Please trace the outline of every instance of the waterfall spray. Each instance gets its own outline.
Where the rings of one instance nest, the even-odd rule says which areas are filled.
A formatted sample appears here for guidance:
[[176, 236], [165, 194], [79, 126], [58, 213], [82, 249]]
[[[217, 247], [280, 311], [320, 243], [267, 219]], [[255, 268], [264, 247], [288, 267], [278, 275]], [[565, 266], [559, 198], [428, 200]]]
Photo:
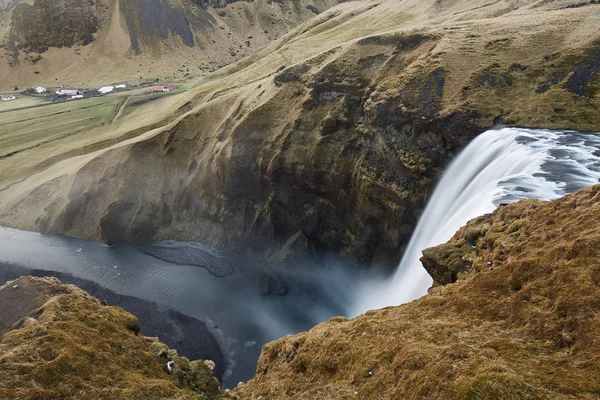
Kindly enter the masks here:
[[524, 199], [552, 200], [578, 189], [597, 184], [600, 180], [600, 135], [574, 132], [505, 128], [485, 132], [472, 141], [449, 166], [443, 175], [422, 215], [401, 262], [395, 274], [391, 279], [369, 281], [360, 287], [349, 314], [355, 316], [368, 310], [408, 302], [424, 295], [432, 284], [432, 280], [419, 261], [423, 249], [448, 241], [458, 229], [471, 219], [493, 211], [501, 203], [508, 203]]

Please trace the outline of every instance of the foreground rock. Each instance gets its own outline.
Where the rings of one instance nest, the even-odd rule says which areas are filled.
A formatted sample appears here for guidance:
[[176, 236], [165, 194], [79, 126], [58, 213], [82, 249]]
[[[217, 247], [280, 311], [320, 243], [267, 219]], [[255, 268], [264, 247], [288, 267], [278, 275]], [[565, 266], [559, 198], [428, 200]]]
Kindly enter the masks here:
[[[75, 286], [61, 284], [57, 279], [24, 277], [0, 287], [0, 399], [144, 399], [224, 399], [217, 380], [212, 375], [213, 362], [189, 361], [154, 338], [140, 336], [136, 317], [117, 307], [106, 306]], [[170, 375], [166, 366], [168, 361], [174, 361]]]
[[335, 318], [314, 328], [310, 332], [284, 338], [264, 346], [254, 380], [236, 389], [239, 394], [252, 399], [490, 399], [596, 399], [600, 391], [599, 369], [600, 360], [600, 185], [579, 191], [552, 202], [524, 201], [499, 208], [495, 213], [473, 220], [458, 232], [448, 244], [427, 250], [423, 261], [439, 284], [426, 296], [409, 304], [369, 312], [355, 319]]

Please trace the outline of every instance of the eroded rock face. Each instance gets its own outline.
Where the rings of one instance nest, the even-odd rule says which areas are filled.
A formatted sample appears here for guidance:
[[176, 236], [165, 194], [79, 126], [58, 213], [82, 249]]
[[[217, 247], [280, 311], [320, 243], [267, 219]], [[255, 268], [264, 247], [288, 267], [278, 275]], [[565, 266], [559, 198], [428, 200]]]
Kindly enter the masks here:
[[45, 51], [50, 47], [70, 47], [76, 44], [86, 45], [94, 41], [94, 35], [98, 30], [100, 21], [99, 14], [107, 1], [71, 0], [36, 0], [31, 4], [22, 1], [16, 5], [12, 15], [12, 37], [13, 45], [19, 49], [41, 53]]
[[[600, 40], [597, 30], [580, 28], [593, 21], [585, 7], [566, 9], [550, 4], [522, 8], [503, 18], [503, 3], [475, 10], [465, 3], [424, 3], [413, 0], [396, 5], [345, 4], [323, 13], [277, 43], [161, 105], [155, 111], [165, 118], [98, 145], [102, 150], [77, 157], [61, 154], [31, 169], [40, 175], [7, 181], [0, 196], [0, 222], [20, 228], [82, 237], [106, 242], [164, 240], [199, 241], [228, 252], [240, 252], [262, 261], [304, 252], [323, 265], [321, 254], [337, 254], [346, 265], [377, 266], [389, 270], [395, 268], [435, 182], [451, 158], [475, 135], [498, 124], [548, 128], [595, 129], [600, 123], [597, 69], [594, 62]], [[366, 36], [364, 28], [377, 19], [372, 15], [394, 17], [387, 27]], [[458, 264], [439, 281], [453, 281], [465, 269]], [[547, 41], [552, 36], [585, 38], [577, 42]], [[574, 92], [567, 82], [577, 75], [582, 86]], [[284, 248], [299, 238], [291, 253]], [[453, 19], [461, 9], [461, 16], [468, 24]], [[536, 25], [526, 33], [521, 26]], [[17, 157], [27, 158], [26, 150]]]
[[[385, 64], [409, 65], [419, 52], [436, 45], [431, 36], [399, 36], [379, 41], [366, 41], [341, 54], [334, 51], [281, 71], [272, 78], [239, 95], [235, 92], [225, 93], [154, 138], [118, 151], [123, 157], [118, 163], [98, 161], [89, 164], [74, 181], [69, 196], [69, 204], [52, 217], [50, 212], [36, 222], [42, 231], [51, 232], [85, 229], [94, 237], [108, 242], [153, 240], [165, 238], [205, 242], [229, 251], [245, 251], [265, 259], [276, 257], [270, 249], [288, 248], [293, 241], [294, 255], [300, 257], [330, 253], [340, 254], [353, 263], [393, 268], [399, 259], [425, 202], [432, 183], [451, 156], [479, 131], [464, 115], [438, 116], [444, 79], [444, 69], [432, 67], [423, 81], [411, 76], [400, 82], [399, 96], [384, 97], [373, 89], [382, 79], [396, 77], [396, 71], [386, 69]], [[410, 108], [399, 114], [400, 102]], [[263, 92], [267, 89], [275, 94], [266, 97]], [[418, 106], [422, 101], [428, 105], [427, 110]]]
[[[218, 382], [212, 375], [213, 362], [190, 361], [154, 338], [140, 336], [137, 318], [120, 308], [107, 306], [74, 286], [61, 284], [57, 279], [24, 277], [0, 286], [0, 367], [0, 398], [38, 399], [43, 398], [79, 399], [84, 398], [120, 399], [214, 399], [229, 398], [220, 390]], [[171, 374], [166, 369], [167, 361], [173, 361]]]
[[[495, 213], [471, 221], [446, 244], [428, 250], [425, 256], [439, 271], [436, 286], [428, 295], [409, 304], [369, 312], [352, 320], [339, 317], [317, 326], [309, 332], [284, 338], [266, 345], [263, 349], [255, 378], [235, 390], [245, 398], [341, 399], [346, 398], [377, 399], [549, 399], [594, 398], [600, 390], [597, 374], [600, 357], [600, 264], [600, 224], [600, 188], [600, 184], [551, 202], [527, 200], [499, 208]], [[457, 254], [454, 249], [471, 248], [462, 254], [461, 270], [455, 283], [448, 283], [449, 271], [455, 271]]]

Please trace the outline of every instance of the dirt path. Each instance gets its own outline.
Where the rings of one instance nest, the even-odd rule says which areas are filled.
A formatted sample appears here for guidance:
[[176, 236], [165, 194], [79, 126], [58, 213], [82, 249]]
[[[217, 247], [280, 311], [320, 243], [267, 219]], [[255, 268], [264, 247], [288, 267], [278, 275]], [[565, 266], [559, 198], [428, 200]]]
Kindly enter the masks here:
[[116, 122], [119, 119], [132, 96], [130, 96], [122, 103], [121, 103], [117, 111], [117, 112], [113, 118], [110, 122], [110, 124], [112, 124]]

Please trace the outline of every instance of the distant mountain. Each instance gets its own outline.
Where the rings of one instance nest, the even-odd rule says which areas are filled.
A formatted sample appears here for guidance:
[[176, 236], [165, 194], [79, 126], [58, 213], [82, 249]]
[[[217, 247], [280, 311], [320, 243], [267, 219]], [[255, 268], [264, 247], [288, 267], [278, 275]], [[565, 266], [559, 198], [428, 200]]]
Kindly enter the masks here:
[[293, 27], [337, 3], [336, 0], [299, 0], [236, 2], [224, 0], [55, 0], [0, 0], [0, 88], [24, 85], [63, 83], [82, 83], [101, 84], [108, 80], [175, 79], [199, 75], [232, 62], [279, 37]]

